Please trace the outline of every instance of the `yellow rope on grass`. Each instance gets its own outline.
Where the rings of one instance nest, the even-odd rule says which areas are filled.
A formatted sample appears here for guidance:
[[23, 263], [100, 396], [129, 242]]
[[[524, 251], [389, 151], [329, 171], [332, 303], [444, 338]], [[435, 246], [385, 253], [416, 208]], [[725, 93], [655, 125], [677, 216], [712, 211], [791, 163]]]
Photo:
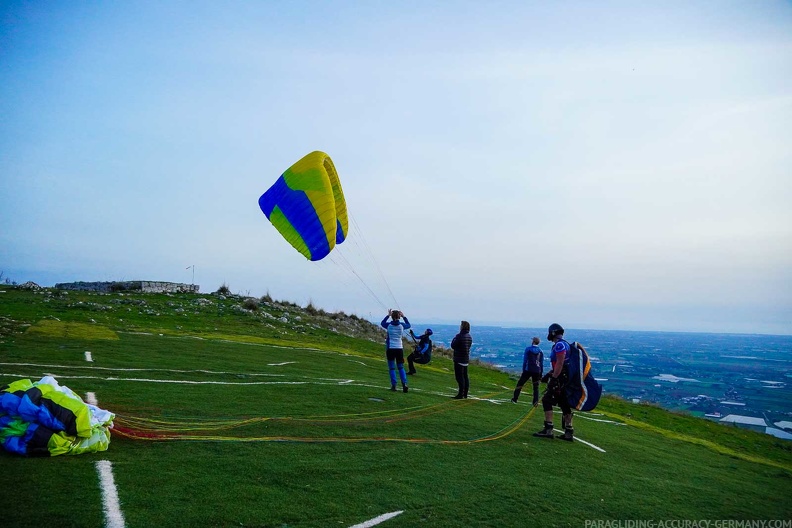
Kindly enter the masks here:
[[668, 438], [702, 446], [714, 452], [751, 462], [770, 466], [792, 472], [792, 465], [767, 459], [759, 456], [746, 454], [707, 440], [671, 431], [613, 413], [604, 411], [599, 411], [604, 415], [613, 418], [618, 419], [631, 426], [644, 430], [656, 433]]
[[[448, 445], [481, 443], [505, 438], [520, 429], [531, 417], [537, 408], [533, 405], [523, 416], [496, 432], [482, 437], [464, 440], [444, 440], [420, 438], [367, 437], [304, 437], [282, 436], [248, 437], [187, 434], [184, 433], [214, 430], [214, 431], [273, 420], [291, 420], [304, 421], [313, 419], [271, 418], [257, 418], [238, 421], [216, 422], [205, 422], [193, 424], [179, 424], [136, 418], [117, 417], [116, 432], [122, 436], [134, 439], [156, 441], [171, 441], [175, 440], [188, 441], [249, 442], [283, 442], [328, 443], [390, 442], [409, 443], [440, 444]], [[457, 403], [452, 401], [412, 408], [401, 416], [411, 414], [418, 415], [413, 417], [425, 416], [443, 411], [439, 407]], [[377, 418], [387, 418], [386, 422], [397, 421], [391, 416], [378, 416]], [[366, 417], [360, 419], [369, 420], [374, 418]], [[462, 402], [469, 405], [472, 401]]]

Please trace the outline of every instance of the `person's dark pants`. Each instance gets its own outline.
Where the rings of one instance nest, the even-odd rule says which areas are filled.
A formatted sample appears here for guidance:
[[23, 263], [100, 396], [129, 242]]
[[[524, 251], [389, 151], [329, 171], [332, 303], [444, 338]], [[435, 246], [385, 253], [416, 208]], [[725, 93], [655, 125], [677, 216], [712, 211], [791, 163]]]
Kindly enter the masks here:
[[517, 401], [524, 385], [525, 385], [528, 380], [532, 380], [533, 390], [533, 405], [538, 404], [539, 390], [539, 386], [541, 377], [541, 373], [530, 372], [524, 370], [521, 376], [514, 391], [513, 401]]
[[454, 362], [454, 369], [455, 377], [459, 387], [459, 391], [458, 395], [464, 398], [468, 397], [469, 384], [468, 369], [468, 365]]
[[413, 352], [407, 358], [409, 366], [409, 373], [413, 374], [417, 372], [414, 365], [416, 363], [420, 364], [424, 364], [428, 363], [428, 359], [424, 355]]
[[559, 385], [552, 391], [548, 390], [542, 399], [543, 409], [545, 412], [552, 411], [553, 404], [559, 406], [564, 416], [571, 416], [572, 412], [571, 407], [566, 397], [564, 386]]

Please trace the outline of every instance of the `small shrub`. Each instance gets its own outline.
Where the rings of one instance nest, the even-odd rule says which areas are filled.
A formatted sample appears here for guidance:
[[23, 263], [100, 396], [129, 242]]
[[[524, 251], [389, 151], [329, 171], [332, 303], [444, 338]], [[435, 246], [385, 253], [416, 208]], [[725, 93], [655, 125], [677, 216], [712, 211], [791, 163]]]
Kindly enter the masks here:
[[270, 303], [274, 302], [273, 301], [273, 299], [270, 294], [268, 290], [267, 293], [263, 296], [260, 298], [261, 302]]
[[318, 315], [319, 311], [313, 304], [311, 300], [307, 305], [304, 310], [307, 314], [314, 316]]
[[230, 293], [230, 289], [228, 285], [224, 282], [216, 291], [215, 293], [223, 295], [229, 295]]
[[258, 310], [259, 306], [259, 303], [257, 299], [250, 297], [248, 297], [243, 301], [242, 306], [247, 310], [254, 311]]

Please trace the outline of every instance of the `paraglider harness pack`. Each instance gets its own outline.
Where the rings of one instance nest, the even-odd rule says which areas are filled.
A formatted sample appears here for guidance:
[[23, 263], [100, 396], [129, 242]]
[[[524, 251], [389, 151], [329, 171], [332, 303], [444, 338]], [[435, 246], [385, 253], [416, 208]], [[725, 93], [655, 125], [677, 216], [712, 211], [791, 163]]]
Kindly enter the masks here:
[[415, 358], [415, 363], [422, 364], [428, 364], [431, 360], [431, 355], [433, 347], [433, 341], [427, 337], [426, 342], [426, 349], [421, 353], [421, 343], [416, 341], [414, 335], [411, 330], [411, 337], [415, 343], [413, 351]]
[[563, 391], [571, 408], [582, 411], [592, 411], [598, 403], [602, 392], [602, 387], [594, 378], [589, 357], [585, 349], [576, 342], [569, 343], [565, 341], [569, 346], [568, 375]]

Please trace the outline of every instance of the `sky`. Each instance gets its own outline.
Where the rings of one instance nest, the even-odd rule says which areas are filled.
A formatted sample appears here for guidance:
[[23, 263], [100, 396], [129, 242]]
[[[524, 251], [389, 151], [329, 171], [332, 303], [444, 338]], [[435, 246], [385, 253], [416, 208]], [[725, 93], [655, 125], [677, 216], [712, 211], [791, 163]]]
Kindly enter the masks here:
[[[2, 279], [48, 286], [71, 281], [158, 280], [199, 284], [203, 293], [226, 285], [235, 293], [287, 300], [377, 320], [395, 306], [415, 321], [539, 327], [557, 322], [568, 328], [792, 334], [792, 3], [784, 1], [373, 1], [0, 2], [0, 271]], [[353, 225], [349, 238], [323, 261], [309, 262], [286, 243], [258, 208], [258, 197], [293, 163], [315, 149], [330, 154], [338, 171]]]

